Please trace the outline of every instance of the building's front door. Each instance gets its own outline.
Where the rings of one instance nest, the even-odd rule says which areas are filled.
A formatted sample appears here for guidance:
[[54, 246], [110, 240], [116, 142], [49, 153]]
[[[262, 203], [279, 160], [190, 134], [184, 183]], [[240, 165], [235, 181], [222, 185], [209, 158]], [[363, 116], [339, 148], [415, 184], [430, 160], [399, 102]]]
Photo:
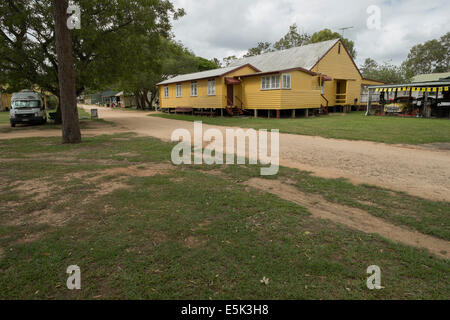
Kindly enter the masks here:
[[227, 106], [234, 106], [234, 86], [229, 84], [227, 86]]
[[347, 98], [347, 81], [345, 80], [336, 80], [336, 104], [346, 104]]

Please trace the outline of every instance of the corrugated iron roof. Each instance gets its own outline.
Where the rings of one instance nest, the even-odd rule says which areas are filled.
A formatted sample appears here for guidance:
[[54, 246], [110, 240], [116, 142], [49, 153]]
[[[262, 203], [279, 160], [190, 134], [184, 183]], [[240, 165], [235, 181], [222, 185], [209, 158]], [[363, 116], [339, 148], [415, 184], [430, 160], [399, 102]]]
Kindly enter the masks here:
[[372, 89], [381, 88], [391, 88], [412, 87], [435, 87], [450, 86], [450, 80], [445, 80], [441, 81], [434, 81], [436, 82], [431, 81], [425, 82], [407, 83], [403, 84], [385, 85], [371, 85], [367, 87]]
[[442, 73], [424, 74], [418, 75], [414, 77], [413, 77], [412, 81], [413, 83], [420, 82], [437, 81], [449, 78], [450, 76], [450, 72], [446, 73]]
[[101, 94], [102, 97], [115, 97], [118, 92], [119, 94], [119, 91], [107, 90], [108, 91], [103, 91]]
[[160, 85], [216, 77], [222, 76], [228, 73], [246, 65], [250, 65], [259, 69], [259, 73], [263, 73], [300, 68], [307, 70], [311, 70], [320, 60], [340, 39], [336, 39], [293, 48], [274, 52], [273, 52], [251, 57], [239, 59], [233, 62], [229, 67], [184, 75], [180, 75], [157, 84]]
[[250, 64], [261, 70], [263, 72], [270, 72], [298, 68], [302, 68], [310, 71], [317, 63], [340, 39], [334, 39], [336, 40], [331, 40], [288, 49], [240, 59], [233, 62], [230, 66], [237, 66], [245, 64]]
[[210, 70], [201, 72], [182, 75], [177, 76], [169, 79], [162, 82], [158, 83], [158, 85], [170, 84], [171, 83], [181, 82], [195, 80], [208, 78], [212, 78], [222, 76], [241, 67], [242, 65], [230, 67], [223, 68]]

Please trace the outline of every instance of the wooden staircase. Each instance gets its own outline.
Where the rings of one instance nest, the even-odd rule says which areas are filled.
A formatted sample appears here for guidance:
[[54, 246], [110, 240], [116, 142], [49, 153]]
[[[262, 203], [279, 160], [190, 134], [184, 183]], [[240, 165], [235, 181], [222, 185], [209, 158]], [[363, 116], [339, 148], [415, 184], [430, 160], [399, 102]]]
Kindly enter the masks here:
[[226, 110], [228, 114], [229, 115], [233, 117], [241, 116], [244, 114], [243, 107], [243, 103], [239, 97], [235, 96], [235, 99], [240, 102], [240, 107], [236, 106], [233, 100], [233, 99], [228, 96], [226, 96], [227, 105]]
[[244, 114], [243, 110], [240, 108], [239, 108], [232, 106], [227, 106], [226, 110], [229, 115], [233, 117], [236, 116], [240, 116]]

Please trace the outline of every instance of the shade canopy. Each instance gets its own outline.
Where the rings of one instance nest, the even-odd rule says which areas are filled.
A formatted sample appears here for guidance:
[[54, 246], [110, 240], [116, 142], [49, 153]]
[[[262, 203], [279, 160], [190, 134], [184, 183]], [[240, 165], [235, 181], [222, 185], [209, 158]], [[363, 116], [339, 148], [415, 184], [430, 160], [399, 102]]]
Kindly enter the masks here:
[[237, 79], [233, 78], [225, 78], [225, 83], [228, 85], [237, 85], [241, 84], [241, 81]]

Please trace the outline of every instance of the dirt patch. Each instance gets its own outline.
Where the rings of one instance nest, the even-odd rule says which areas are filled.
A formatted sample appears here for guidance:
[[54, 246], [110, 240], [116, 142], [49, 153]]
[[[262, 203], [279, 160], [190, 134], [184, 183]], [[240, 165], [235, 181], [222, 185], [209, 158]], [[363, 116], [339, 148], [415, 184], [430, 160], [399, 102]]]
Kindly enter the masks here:
[[170, 181], [174, 183], [182, 183], [186, 180], [183, 178], [171, 178]]
[[96, 184], [95, 189], [95, 190], [90, 193], [83, 201], [83, 204], [86, 205], [91, 202], [98, 198], [105, 196], [114, 192], [118, 190], [128, 189], [131, 187], [130, 186], [123, 182], [119, 181], [110, 181], [108, 182]]
[[56, 212], [52, 210], [48, 209], [45, 210], [39, 211], [34, 212], [30, 215], [27, 218], [27, 223], [39, 225], [40, 224], [47, 224], [49, 225], [58, 227], [63, 225], [73, 216], [65, 212]]
[[201, 246], [205, 244], [206, 242], [206, 240], [197, 238], [198, 237], [192, 236], [190, 236], [184, 240], [184, 246], [190, 249], [193, 249]]
[[330, 220], [335, 222], [366, 233], [378, 234], [388, 239], [415, 247], [429, 250], [432, 253], [440, 257], [450, 259], [450, 242], [432, 237], [421, 233], [393, 225], [379, 218], [375, 217], [363, 210], [329, 202], [319, 195], [306, 194], [301, 192], [293, 186], [281, 182], [276, 180], [270, 180], [254, 178], [244, 184], [275, 195], [283, 199], [297, 204], [308, 209], [314, 217], [324, 219]]
[[49, 183], [43, 180], [39, 179], [29, 180], [23, 181], [13, 187], [13, 191], [15, 191], [22, 195], [26, 196], [26, 197], [35, 201], [39, 201], [44, 199], [50, 196], [52, 188], [51, 188]]
[[35, 242], [41, 239], [41, 237], [45, 235], [44, 233], [36, 233], [32, 234], [26, 234], [23, 238], [13, 244], [23, 244]]
[[141, 165], [135, 166], [114, 168], [101, 171], [98, 172], [98, 175], [101, 177], [113, 175], [117, 175], [139, 177], [150, 177], [158, 175], [163, 175], [168, 174], [176, 168], [172, 164], [160, 163], [155, 164], [147, 165]]
[[153, 235], [153, 245], [156, 246], [157, 246], [167, 241], [167, 235], [163, 232], [158, 232]]
[[[72, 173], [64, 177], [64, 181], [70, 182], [74, 179], [79, 179], [87, 183], [92, 184], [95, 188], [82, 201], [81, 205], [86, 205], [96, 199], [112, 193], [118, 190], [131, 188], [127, 183], [128, 177], [150, 177], [162, 174], [169, 174], [175, 167], [168, 163], [158, 163], [137, 166], [114, 168], [98, 171]], [[26, 215], [17, 215], [14, 209], [20, 206], [20, 202], [11, 201], [7, 203], [7, 207], [0, 206], [12, 213], [2, 218], [2, 223], [9, 226], [28, 225], [39, 225], [44, 224], [56, 227], [64, 225], [77, 214], [70, 208], [63, 210], [55, 210], [53, 209], [65, 201], [59, 201], [51, 204], [51, 208], [35, 211]], [[49, 198], [56, 189], [49, 181], [38, 179], [20, 182], [12, 186], [12, 190], [16, 191], [27, 197], [27, 201], [42, 201]]]
[[380, 205], [373, 202], [361, 200], [356, 200], [359, 204], [367, 206], [375, 207], [381, 209], [385, 208], [384, 207]]
[[45, 209], [43, 210], [38, 210], [26, 215], [21, 216], [7, 221], [3, 221], [2, 223], [7, 226], [33, 225], [40, 225], [44, 224], [56, 227], [62, 226], [74, 215], [67, 213], [71, 211], [59, 212], [54, 211], [51, 209]]
[[116, 156], [121, 157], [135, 157], [140, 156], [140, 154], [136, 152], [128, 152], [126, 153], [122, 153], [116, 154]]

